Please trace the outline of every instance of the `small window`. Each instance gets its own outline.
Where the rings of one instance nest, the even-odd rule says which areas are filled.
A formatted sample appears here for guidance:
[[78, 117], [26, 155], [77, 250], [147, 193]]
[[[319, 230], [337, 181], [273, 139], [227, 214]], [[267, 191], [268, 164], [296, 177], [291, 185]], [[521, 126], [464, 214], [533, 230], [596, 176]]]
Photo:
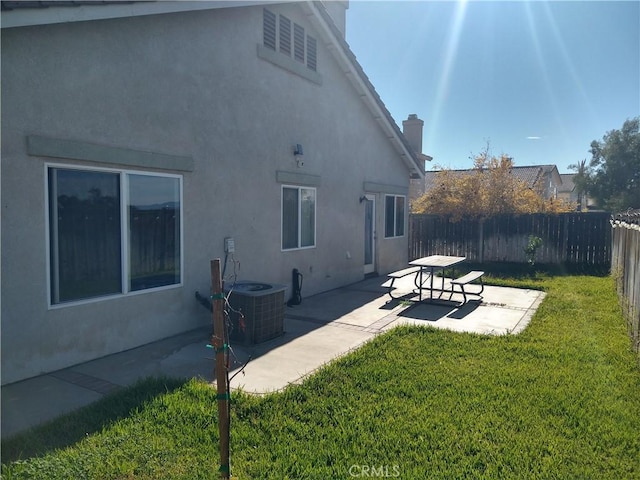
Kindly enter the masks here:
[[387, 195], [385, 197], [385, 237], [388, 238], [404, 236], [405, 214], [405, 196]]
[[181, 178], [176, 176], [124, 172], [51, 167], [48, 171], [49, 239], [51, 305], [178, 284], [181, 282]]
[[316, 199], [316, 188], [283, 186], [282, 189], [282, 249], [285, 250], [315, 247], [315, 221]]

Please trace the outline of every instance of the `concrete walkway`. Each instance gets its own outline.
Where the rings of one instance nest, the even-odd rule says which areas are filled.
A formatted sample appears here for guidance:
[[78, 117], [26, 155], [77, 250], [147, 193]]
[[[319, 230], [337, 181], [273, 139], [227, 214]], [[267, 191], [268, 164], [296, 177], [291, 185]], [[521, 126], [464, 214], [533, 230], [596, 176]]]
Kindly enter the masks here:
[[[482, 334], [517, 334], [525, 328], [545, 295], [539, 291], [500, 287], [485, 287], [483, 303], [470, 302], [459, 309], [453, 305], [413, 304], [390, 300], [382, 283], [385, 277], [376, 277], [345, 287], [304, 299], [301, 305], [285, 308], [285, 334], [279, 338], [251, 347], [233, 346], [233, 375], [250, 359], [243, 371], [231, 381], [232, 388], [257, 393], [277, 391], [292, 383], [297, 383], [326, 363], [360, 346], [378, 334], [401, 324], [427, 325], [462, 332], [474, 332]], [[214, 378], [213, 350], [206, 348], [211, 330], [207, 327], [55, 372], [5, 386], [1, 390], [1, 435], [5, 438], [91, 403], [107, 394], [147, 376], [162, 375], [187, 378], [199, 377], [212, 382]], [[396, 295], [411, 291], [412, 281], [407, 277], [396, 282]]]

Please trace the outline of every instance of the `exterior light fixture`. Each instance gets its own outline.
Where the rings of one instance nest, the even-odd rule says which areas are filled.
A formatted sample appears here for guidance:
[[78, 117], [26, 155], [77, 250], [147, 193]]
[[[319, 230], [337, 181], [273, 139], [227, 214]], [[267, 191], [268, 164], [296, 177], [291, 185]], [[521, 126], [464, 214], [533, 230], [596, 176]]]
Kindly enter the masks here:
[[297, 163], [297, 166], [300, 167], [304, 166], [303, 148], [301, 144], [296, 144], [294, 148], [294, 157]]

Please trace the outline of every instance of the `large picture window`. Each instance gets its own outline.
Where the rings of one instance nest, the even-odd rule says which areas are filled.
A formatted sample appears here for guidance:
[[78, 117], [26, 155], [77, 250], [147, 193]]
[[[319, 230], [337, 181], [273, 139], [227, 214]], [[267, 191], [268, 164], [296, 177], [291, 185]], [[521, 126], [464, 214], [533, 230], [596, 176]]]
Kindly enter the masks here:
[[302, 187], [282, 186], [282, 250], [315, 247], [315, 224], [316, 192], [315, 188]]
[[405, 216], [405, 196], [395, 195], [385, 195], [385, 237], [388, 238], [404, 236]]
[[49, 235], [51, 305], [178, 284], [181, 282], [181, 178], [176, 176], [117, 171], [89, 170], [49, 167], [48, 172]]

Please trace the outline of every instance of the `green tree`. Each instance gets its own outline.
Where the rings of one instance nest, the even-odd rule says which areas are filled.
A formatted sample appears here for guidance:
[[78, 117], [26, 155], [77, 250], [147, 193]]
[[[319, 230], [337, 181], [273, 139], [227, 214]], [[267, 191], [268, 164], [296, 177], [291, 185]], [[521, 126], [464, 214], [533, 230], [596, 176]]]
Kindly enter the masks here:
[[[614, 129], [605, 134], [602, 141], [592, 141], [590, 150], [592, 157], [584, 173], [583, 184], [587, 192], [596, 202], [599, 207], [613, 212], [626, 210], [630, 208], [640, 208], [640, 117], [626, 120], [620, 130]], [[572, 167], [577, 170], [580, 165]]]
[[586, 175], [587, 169], [587, 160], [583, 159], [576, 164], [569, 165], [569, 168], [576, 170], [576, 174], [573, 178], [578, 199], [579, 210], [586, 206], [585, 197], [587, 190], [587, 179]]

